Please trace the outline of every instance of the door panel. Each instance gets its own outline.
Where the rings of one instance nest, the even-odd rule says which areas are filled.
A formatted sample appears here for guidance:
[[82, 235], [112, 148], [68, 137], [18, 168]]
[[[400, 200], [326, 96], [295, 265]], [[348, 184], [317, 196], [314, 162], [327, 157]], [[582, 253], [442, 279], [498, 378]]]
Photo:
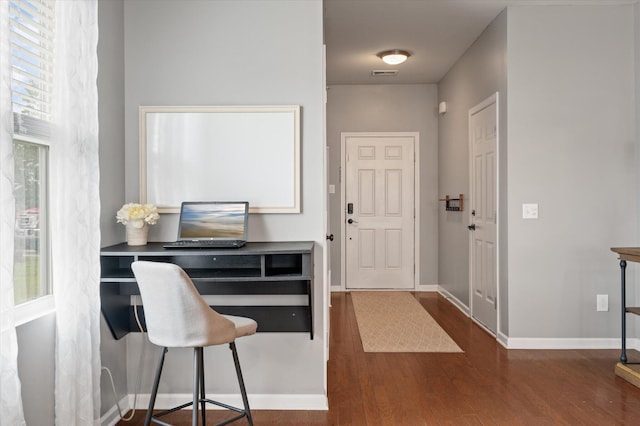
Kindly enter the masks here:
[[491, 99], [471, 109], [469, 118], [472, 160], [470, 164], [473, 169], [470, 174], [472, 180], [471, 214], [470, 219], [476, 228], [470, 232], [471, 246], [471, 269], [470, 273], [472, 298], [471, 303], [472, 317], [492, 332], [496, 334], [497, 324], [497, 180], [497, 98]]
[[359, 195], [358, 200], [359, 211], [361, 216], [373, 216], [375, 213], [375, 170], [359, 170], [358, 175], [359, 173], [358, 186], [359, 184], [358, 195]]
[[392, 216], [398, 217], [402, 215], [402, 170], [386, 170], [386, 186], [387, 190], [385, 193], [385, 213], [387, 217]]
[[373, 269], [375, 266], [375, 230], [371, 229], [357, 229], [359, 244], [359, 251], [358, 259], [359, 257], [358, 268], [361, 269]]
[[402, 260], [403, 256], [402, 249], [402, 230], [398, 229], [386, 229], [385, 232], [386, 249], [386, 253], [385, 257], [386, 261], [385, 265], [387, 269], [394, 268], [399, 270], [402, 266]]
[[345, 236], [346, 289], [406, 289], [414, 287], [414, 158], [415, 141], [413, 136], [384, 136], [358, 135], [345, 137], [346, 168], [345, 179], [345, 204], [353, 203], [353, 214], [346, 213]]

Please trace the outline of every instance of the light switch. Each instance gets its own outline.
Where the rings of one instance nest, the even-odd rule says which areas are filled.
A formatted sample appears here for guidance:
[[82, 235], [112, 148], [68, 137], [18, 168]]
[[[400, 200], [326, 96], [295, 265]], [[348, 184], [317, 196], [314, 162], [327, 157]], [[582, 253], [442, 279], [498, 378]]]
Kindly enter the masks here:
[[523, 219], [538, 219], [538, 204], [536, 203], [534, 204], [528, 203], [522, 205], [522, 215]]
[[597, 297], [597, 303], [596, 310], [600, 312], [605, 312], [609, 310], [608, 301], [608, 295], [606, 294], [598, 294]]
[[329, 184], [328, 189], [329, 194], [334, 194], [335, 192], [335, 185], [331, 184]]

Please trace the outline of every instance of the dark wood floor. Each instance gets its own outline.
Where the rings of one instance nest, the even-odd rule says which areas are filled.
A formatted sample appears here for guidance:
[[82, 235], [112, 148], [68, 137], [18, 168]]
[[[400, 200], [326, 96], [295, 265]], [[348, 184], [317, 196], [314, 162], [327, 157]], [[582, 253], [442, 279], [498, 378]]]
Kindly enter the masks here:
[[[350, 296], [346, 293], [332, 294], [331, 323], [331, 350], [328, 372], [329, 411], [281, 411], [253, 410], [254, 424], [259, 425], [566, 425], [640, 425], [640, 390], [614, 375], [614, 369], [620, 353], [616, 350], [507, 350], [442, 297], [434, 293], [416, 293], [416, 297], [465, 352], [461, 354], [403, 353], [399, 354], [363, 353]], [[190, 425], [191, 411], [184, 411], [164, 418], [178, 425]], [[211, 424], [224, 418], [222, 411], [208, 411], [208, 420]], [[135, 413], [134, 421], [118, 425], [141, 425], [145, 411]], [[630, 362], [640, 362], [640, 356], [636, 351], [629, 351]]]

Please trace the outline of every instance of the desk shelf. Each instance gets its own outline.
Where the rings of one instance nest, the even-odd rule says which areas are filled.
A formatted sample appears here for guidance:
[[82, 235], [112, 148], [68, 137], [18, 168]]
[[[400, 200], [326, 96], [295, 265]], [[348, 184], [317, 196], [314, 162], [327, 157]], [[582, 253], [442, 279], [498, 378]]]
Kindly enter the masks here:
[[[313, 340], [313, 242], [282, 242], [266, 243], [254, 242], [237, 249], [164, 249], [161, 243], [150, 243], [145, 246], [129, 246], [125, 243], [103, 248], [101, 252], [101, 288], [102, 312], [114, 338], [120, 339], [130, 332], [138, 330], [131, 301], [131, 296], [139, 295], [139, 290], [130, 265], [135, 261], [142, 260], [174, 263], [182, 267], [191, 278], [199, 292], [204, 295], [303, 295], [306, 303], [302, 305], [245, 306], [227, 305], [211, 305], [216, 311], [225, 314], [251, 317], [258, 322], [258, 332], [307, 332]], [[144, 327], [144, 314], [140, 316]], [[139, 314], [144, 310], [138, 309]]]
[[620, 364], [627, 364], [626, 347], [626, 313], [637, 313], [635, 308], [626, 306], [626, 273], [627, 261], [636, 262], [640, 261], [640, 250], [635, 248], [611, 248], [612, 251], [618, 254], [620, 262], [621, 280], [621, 302], [622, 306], [621, 311], [621, 349]]
[[626, 351], [626, 314], [628, 313], [636, 315], [640, 315], [640, 307], [632, 307], [626, 306], [626, 275], [627, 261], [631, 262], [640, 263], [640, 247], [622, 247], [618, 248], [611, 248], [612, 251], [618, 254], [620, 262], [621, 300], [622, 307], [621, 312], [621, 349], [620, 362], [616, 363], [615, 374], [625, 380], [637, 387], [640, 387], [640, 369], [638, 364], [628, 363]]

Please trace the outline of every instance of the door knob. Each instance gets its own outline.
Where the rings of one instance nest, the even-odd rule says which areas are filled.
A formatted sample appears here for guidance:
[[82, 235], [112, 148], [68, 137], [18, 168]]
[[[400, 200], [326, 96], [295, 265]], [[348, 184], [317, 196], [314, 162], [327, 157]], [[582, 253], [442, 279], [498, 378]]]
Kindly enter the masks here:
[[350, 217], [347, 221], [349, 224], [358, 223], [358, 222], [354, 220], [351, 218]]
[[469, 230], [474, 231], [476, 230], [476, 225], [474, 224], [472, 224], [468, 226], [468, 228]]

